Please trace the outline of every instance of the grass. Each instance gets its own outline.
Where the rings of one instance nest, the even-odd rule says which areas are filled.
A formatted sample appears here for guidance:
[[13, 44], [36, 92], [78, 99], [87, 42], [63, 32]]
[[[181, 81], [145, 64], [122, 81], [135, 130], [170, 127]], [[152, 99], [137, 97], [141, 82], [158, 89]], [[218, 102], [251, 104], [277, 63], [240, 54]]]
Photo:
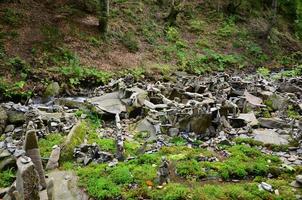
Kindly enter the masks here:
[[58, 145], [58, 146], [62, 143], [64, 138], [63, 137], [61, 134], [57, 133], [51, 133], [44, 138], [40, 139], [38, 144], [39, 146], [41, 157], [48, 158], [50, 155], [52, 151], [52, 147], [56, 145]]
[[8, 187], [12, 184], [15, 179], [15, 171], [13, 169], [10, 169], [2, 171], [0, 173], [0, 188], [3, 188]]
[[[80, 186], [84, 187], [92, 197], [100, 199], [110, 199], [120, 197], [124, 199], [135, 199], [142, 197], [152, 199], [172, 199], [211, 199], [215, 200], [224, 199], [268, 199], [291, 199], [295, 194], [291, 189], [288, 182], [294, 178], [294, 172], [281, 169], [281, 163], [277, 157], [263, 154], [258, 149], [242, 144], [247, 143], [257, 146], [260, 144], [250, 140], [246, 141], [240, 140], [236, 146], [225, 147], [228, 152], [230, 152], [231, 156], [217, 162], [199, 162], [196, 160], [199, 155], [208, 156], [208, 157], [215, 156], [215, 152], [210, 152], [204, 149], [181, 146], [164, 147], [159, 152], [152, 154], [145, 154], [127, 162], [120, 163], [115, 166], [110, 168], [105, 164], [92, 164], [86, 167], [78, 168], [77, 172], [80, 178]], [[180, 181], [172, 182], [168, 183], [163, 189], [156, 189], [157, 183], [157, 171], [160, 164], [162, 156], [166, 156], [170, 162], [175, 166], [176, 175]], [[209, 177], [215, 177], [217, 181], [220, 178], [227, 180], [235, 178], [244, 182], [242, 183], [213, 183], [216, 185], [206, 184], [204, 186], [200, 180]], [[280, 193], [279, 197], [272, 193], [257, 190], [258, 181], [266, 181], [272, 184]], [[280, 178], [267, 180], [266, 177], [269, 172]], [[138, 185], [134, 188], [130, 189], [128, 185]], [[107, 182], [110, 187], [105, 186], [103, 182]], [[258, 177], [252, 181], [250, 177]]]

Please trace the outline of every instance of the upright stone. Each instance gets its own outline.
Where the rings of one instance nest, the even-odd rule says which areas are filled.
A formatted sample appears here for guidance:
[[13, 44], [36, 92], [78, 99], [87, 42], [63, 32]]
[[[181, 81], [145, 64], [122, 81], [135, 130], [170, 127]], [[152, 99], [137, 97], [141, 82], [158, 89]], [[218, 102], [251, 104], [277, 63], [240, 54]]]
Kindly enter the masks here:
[[27, 131], [25, 139], [24, 149], [26, 153], [26, 156], [30, 157], [35, 166], [36, 170], [38, 171], [40, 182], [42, 189], [44, 189], [46, 188], [46, 184], [43, 166], [42, 167], [42, 162], [39, 149], [38, 146], [38, 141], [36, 136], [36, 132], [33, 130], [29, 130], [31, 131]]
[[18, 158], [17, 163], [18, 170], [17, 174], [16, 185], [16, 190], [17, 188], [19, 198], [23, 200], [40, 200], [39, 193], [39, 176], [31, 159], [25, 156], [23, 156]]
[[51, 170], [57, 168], [59, 165], [60, 154], [61, 148], [58, 146], [54, 146], [48, 162], [46, 166], [46, 170]]
[[54, 180], [52, 179], [48, 182], [47, 189], [47, 194], [48, 200], [54, 200]]

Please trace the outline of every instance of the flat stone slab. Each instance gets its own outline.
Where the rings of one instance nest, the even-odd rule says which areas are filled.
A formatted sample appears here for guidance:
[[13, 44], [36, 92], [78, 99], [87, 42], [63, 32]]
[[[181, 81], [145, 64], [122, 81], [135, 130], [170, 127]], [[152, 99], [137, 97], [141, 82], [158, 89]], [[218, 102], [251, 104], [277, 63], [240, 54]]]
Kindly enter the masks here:
[[288, 140], [289, 136], [287, 135], [279, 135], [279, 134], [274, 131], [276, 130], [270, 129], [255, 129], [254, 131], [253, 129], [254, 139], [256, 140], [264, 143], [265, 144], [285, 145], [286, 145], [289, 143]]
[[[77, 187], [77, 176], [71, 171], [64, 171], [54, 170], [48, 174], [48, 178], [49, 177], [48, 181], [52, 178], [54, 182], [54, 200], [89, 200], [88, 195], [85, 194], [81, 189]], [[42, 190], [44, 191], [40, 192], [40, 196], [41, 200], [48, 200], [46, 190]]]

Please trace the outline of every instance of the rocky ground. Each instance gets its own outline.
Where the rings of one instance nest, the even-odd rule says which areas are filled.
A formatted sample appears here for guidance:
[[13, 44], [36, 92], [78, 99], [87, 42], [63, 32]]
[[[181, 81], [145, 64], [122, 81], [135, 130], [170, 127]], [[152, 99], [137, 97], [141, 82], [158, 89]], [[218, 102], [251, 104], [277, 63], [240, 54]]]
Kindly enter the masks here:
[[[0, 189], [0, 198], [9, 199], [10, 184], [18, 184], [18, 179], [14, 182], [14, 173], [19, 168], [15, 161], [28, 154], [24, 142], [29, 132], [34, 130], [38, 138], [43, 165], [46, 170], [47, 182], [53, 178], [56, 183], [61, 182], [63, 186], [58, 189], [58, 184], [54, 187], [55, 199], [61, 199], [61, 191], [66, 185], [62, 179], [58, 179], [60, 171], [52, 171], [55, 169], [76, 171], [79, 177], [78, 185], [92, 198], [97, 199], [301, 199], [302, 147], [302, 77], [274, 79], [270, 77], [264, 78], [258, 74], [252, 75], [236, 76], [220, 73], [208, 76], [194, 76], [181, 72], [177, 72], [167, 80], [136, 80], [130, 75], [117, 80], [113, 80], [107, 85], [96, 88], [92, 91], [84, 91], [85, 96], [62, 98], [55, 97], [60, 86], [55, 83], [49, 85], [46, 96], [41, 99], [31, 99], [24, 105], [8, 102], [0, 104], [0, 178]], [[83, 199], [83, 192], [76, 194], [66, 192], [64, 199]], [[215, 195], [212, 186], [217, 186]]]

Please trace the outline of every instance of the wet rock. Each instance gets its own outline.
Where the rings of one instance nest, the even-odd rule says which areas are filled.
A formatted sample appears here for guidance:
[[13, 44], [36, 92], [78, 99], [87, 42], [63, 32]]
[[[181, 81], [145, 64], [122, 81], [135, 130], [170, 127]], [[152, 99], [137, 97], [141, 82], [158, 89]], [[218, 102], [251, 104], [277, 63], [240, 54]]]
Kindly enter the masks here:
[[60, 154], [61, 148], [58, 146], [54, 146], [52, 151], [48, 162], [46, 166], [46, 170], [51, 170], [57, 168], [59, 165]]
[[297, 175], [296, 177], [296, 181], [301, 184], [302, 184], [302, 175]]
[[261, 127], [275, 129], [279, 129], [286, 128], [290, 127], [290, 125], [284, 121], [278, 118], [260, 118], [258, 119]]
[[258, 141], [263, 142], [265, 144], [286, 145], [288, 144], [288, 136], [280, 135], [273, 130], [271, 129], [255, 129], [257, 130], [253, 130], [254, 139]]

